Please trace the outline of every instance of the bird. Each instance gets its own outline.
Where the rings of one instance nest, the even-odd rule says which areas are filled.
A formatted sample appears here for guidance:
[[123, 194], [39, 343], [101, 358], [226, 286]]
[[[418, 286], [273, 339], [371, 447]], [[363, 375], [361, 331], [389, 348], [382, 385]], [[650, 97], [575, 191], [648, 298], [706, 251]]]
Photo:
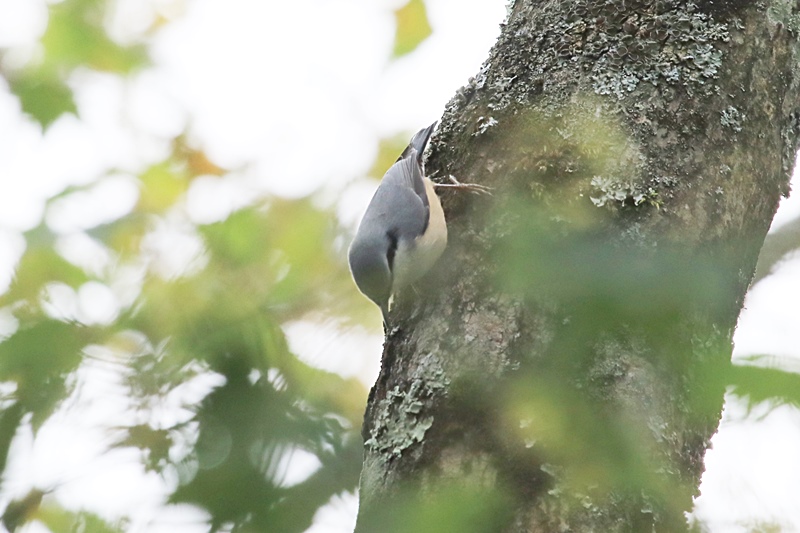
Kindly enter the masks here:
[[367, 208], [348, 251], [348, 257], [351, 273], [356, 285], [361, 292], [381, 308], [384, 328], [387, 332], [390, 301], [394, 294], [423, 276], [439, 259], [447, 245], [447, 225], [436, 187], [449, 187], [489, 194], [489, 188], [481, 185], [461, 183], [451, 175], [449, 184], [435, 183], [424, 174], [423, 153], [437, 123], [434, 123], [416, 133], [394, 164], [388, 169]]

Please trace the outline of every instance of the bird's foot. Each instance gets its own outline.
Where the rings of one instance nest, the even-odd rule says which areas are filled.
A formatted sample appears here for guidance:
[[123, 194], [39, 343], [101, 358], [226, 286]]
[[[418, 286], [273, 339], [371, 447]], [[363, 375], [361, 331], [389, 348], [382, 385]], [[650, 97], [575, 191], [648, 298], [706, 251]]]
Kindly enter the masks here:
[[474, 194], [481, 194], [492, 195], [491, 188], [487, 186], [473, 183], [462, 183], [452, 174], [448, 176], [451, 183], [434, 183], [434, 187], [441, 188], [450, 188], [464, 190], [471, 192]]

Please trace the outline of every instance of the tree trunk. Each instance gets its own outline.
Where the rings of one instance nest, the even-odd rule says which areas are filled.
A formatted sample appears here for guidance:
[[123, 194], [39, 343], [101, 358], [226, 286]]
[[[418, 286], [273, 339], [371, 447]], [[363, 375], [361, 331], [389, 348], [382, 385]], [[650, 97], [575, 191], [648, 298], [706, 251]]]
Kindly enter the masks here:
[[356, 531], [678, 531], [688, 529], [684, 515], [697, 495], [705, 451], [720, 417], [733, 331], [763, 240], [794, 165], [798, 121], [797, 38], [800, 16], [790, 1], [517, 0], [483, 69], [447, 107], [427, 163], [427, 173], [438, 180], [450, 174], [494, 187], [491, 199], [452, 192], [442, 194], [450, 231], [450, 246], [437, 267], [414, 289], [400, 295], [391, 314], [381, 373], [371, 393], [364, 423], [365, 455], [361, 478], [361, 507]]

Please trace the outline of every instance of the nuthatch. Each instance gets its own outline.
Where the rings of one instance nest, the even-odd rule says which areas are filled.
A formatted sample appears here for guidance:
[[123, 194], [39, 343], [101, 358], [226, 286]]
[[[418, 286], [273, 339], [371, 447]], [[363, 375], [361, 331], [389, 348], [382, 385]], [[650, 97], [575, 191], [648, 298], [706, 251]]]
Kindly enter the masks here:
[[447, 229], [443, 209], [434, 187], [452, 187], [487, 193], [488, 187], [472, 184], [462, 184], [451, 176], [452, 184], [435, 184], [423, 174], [422, 155], [436, 123], [416, 133], [398, 159], [385, 174], [366, 211], [349, 250], [349, 263], [353, 277], [360, 291], [379, 306], [383, 315], [384, 325], [388, 325], [389, 300], [394, 293], [418, 279], [430, 269], [442, 254], [447, 244]]

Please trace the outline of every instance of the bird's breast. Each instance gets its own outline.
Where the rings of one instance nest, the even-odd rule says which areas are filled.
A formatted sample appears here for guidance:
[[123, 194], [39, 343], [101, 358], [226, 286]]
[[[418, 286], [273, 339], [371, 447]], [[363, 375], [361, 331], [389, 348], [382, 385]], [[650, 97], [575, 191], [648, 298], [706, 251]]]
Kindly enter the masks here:
[[412, 283], [426, 273], [436, 262], [442, 254], [447, 245], [447, 228], [443, 210], [438, 196], [435, 192], [432, 182], [428, 178], [424, 178], [426, 192], [430, 208], [428, 225], [424, 233], [410, 243], [400, 242], [394, 259], [392, 288], [394, 292]]

